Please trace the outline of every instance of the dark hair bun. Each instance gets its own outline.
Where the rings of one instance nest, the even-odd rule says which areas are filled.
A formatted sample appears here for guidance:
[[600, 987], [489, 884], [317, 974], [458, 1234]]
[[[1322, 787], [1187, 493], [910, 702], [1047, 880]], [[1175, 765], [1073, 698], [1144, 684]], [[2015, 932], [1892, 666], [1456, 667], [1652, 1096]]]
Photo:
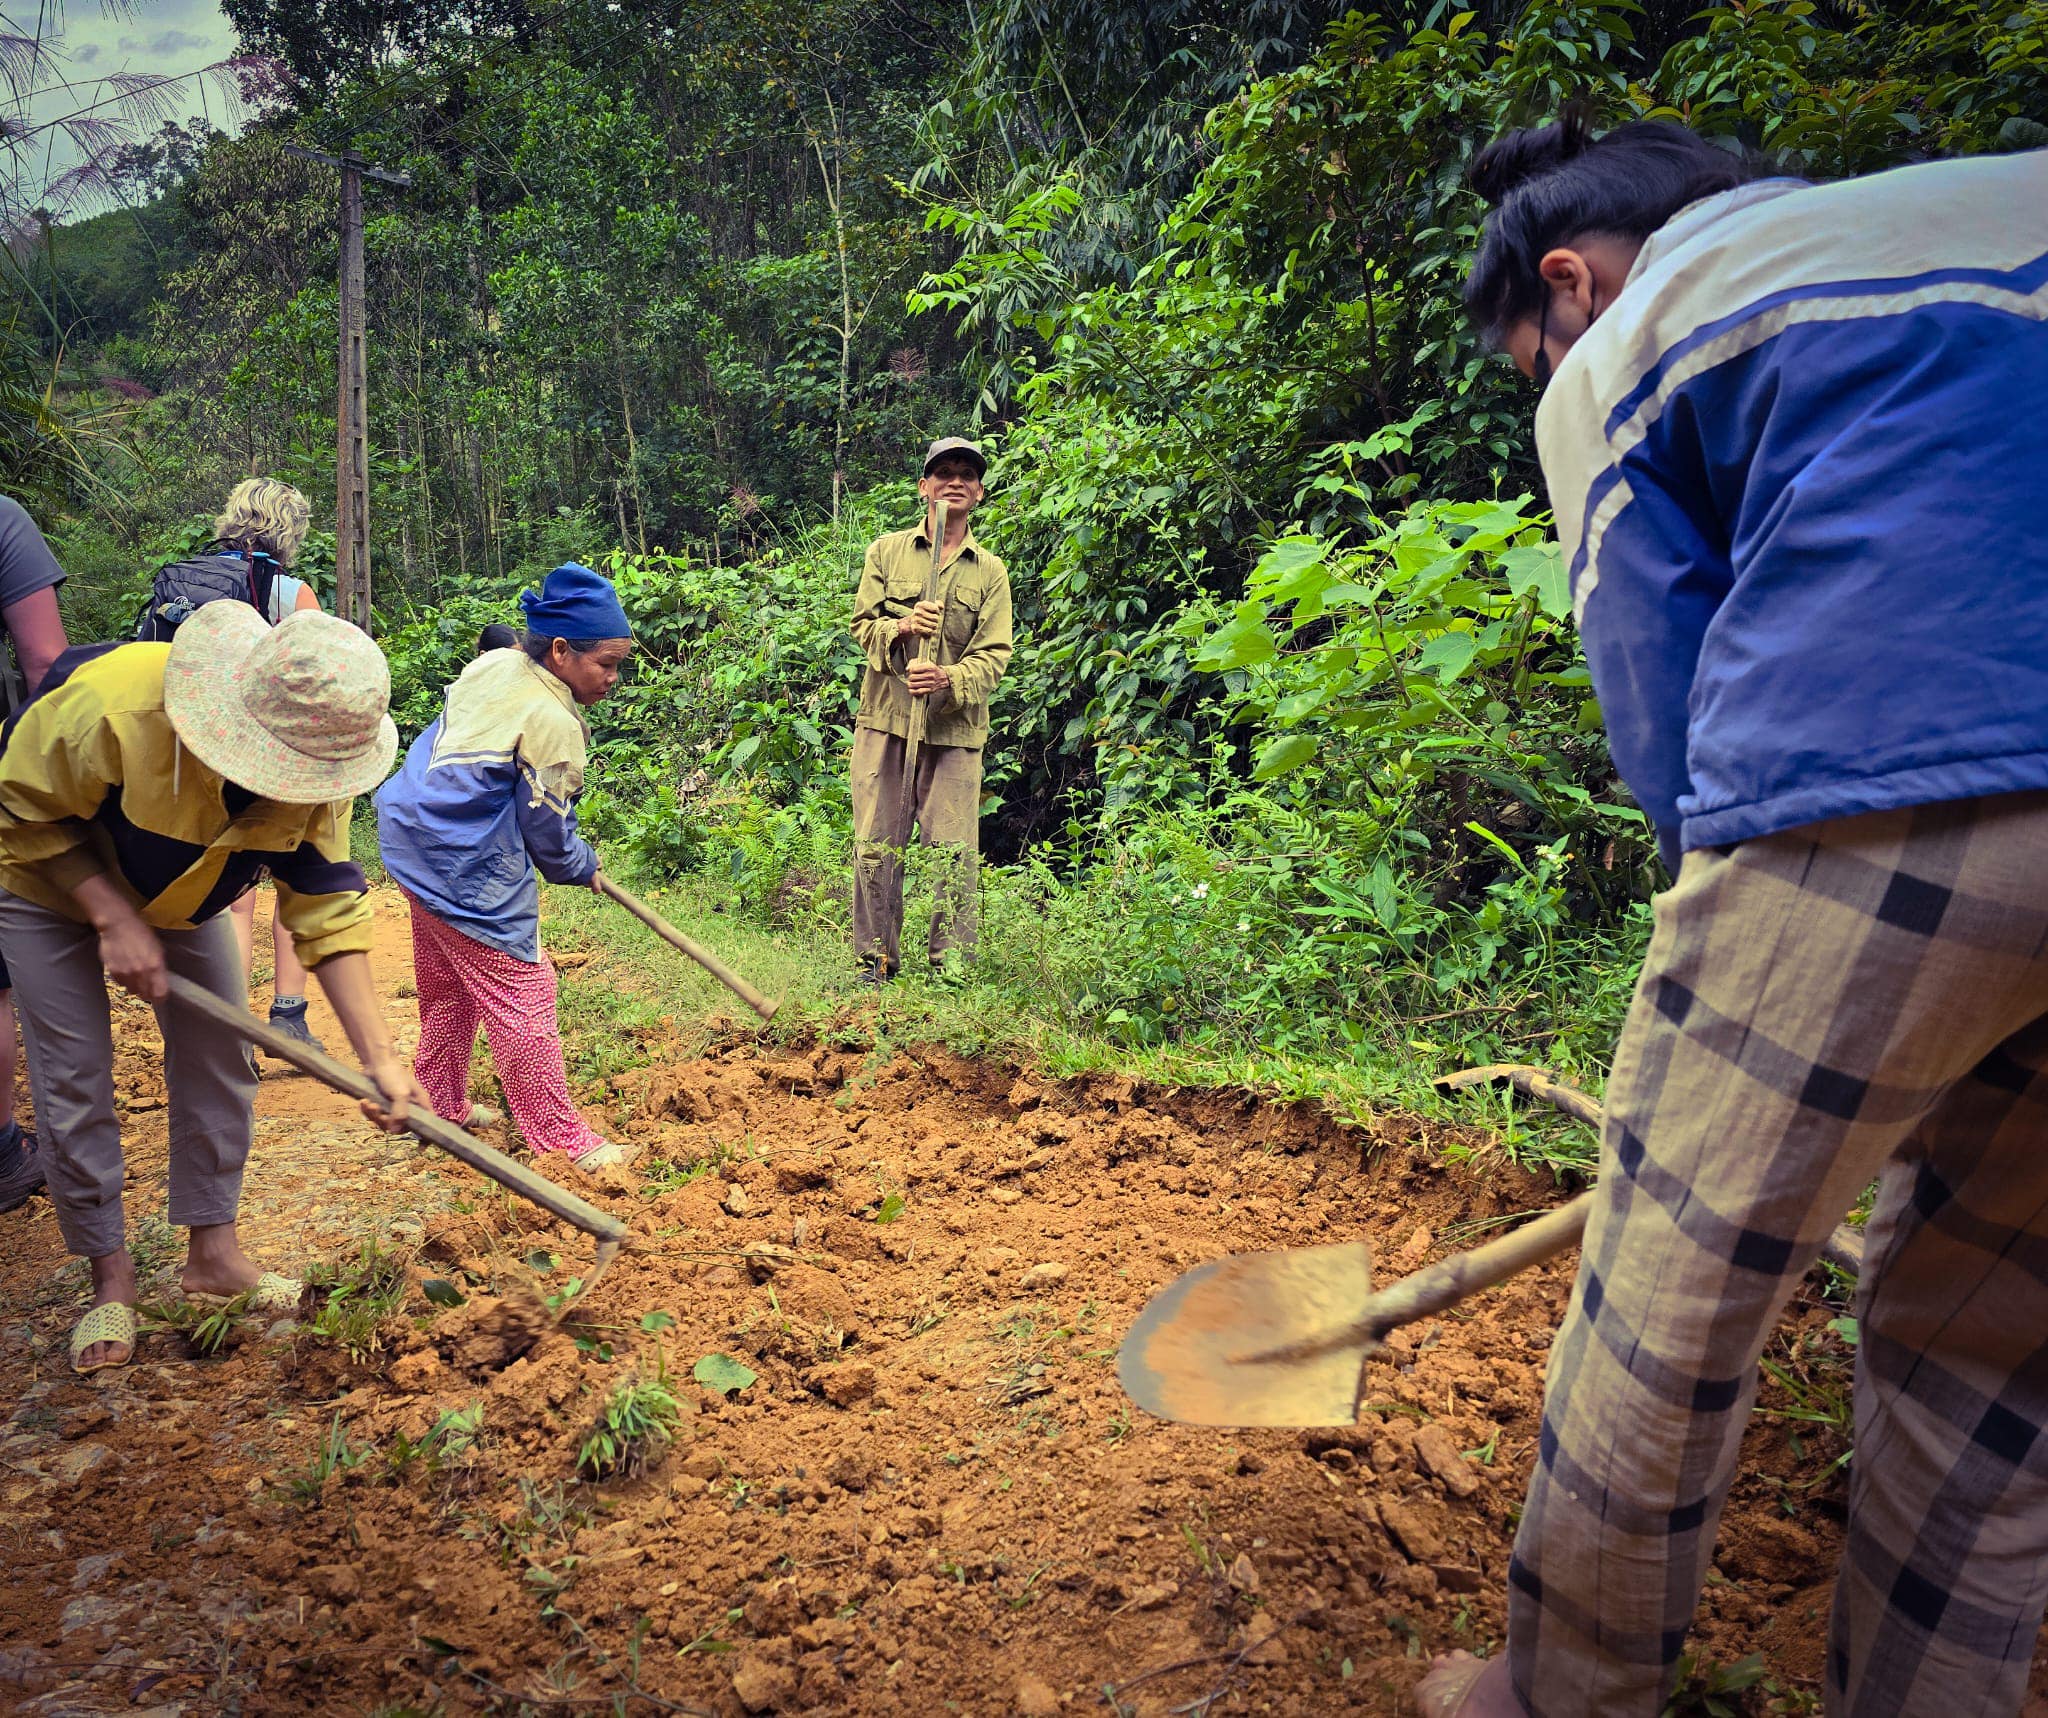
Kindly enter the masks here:
[[1498, 206], [1510, 193], [1529, 180], [1553, 172], [1591, 147], [1590, 114], [1575, 100], [1564, 107], [1557, 122], [1543, 127], [1514, 131], [1501, 136], [1480, 153], [1467, 172], [1468, 185], [1491, 206]]

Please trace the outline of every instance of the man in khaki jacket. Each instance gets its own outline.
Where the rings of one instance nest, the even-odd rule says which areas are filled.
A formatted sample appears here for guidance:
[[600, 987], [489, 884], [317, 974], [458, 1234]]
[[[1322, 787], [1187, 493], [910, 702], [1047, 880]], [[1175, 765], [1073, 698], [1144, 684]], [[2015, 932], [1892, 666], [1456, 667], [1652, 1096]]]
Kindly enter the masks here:
[[[971, 959], [975, 942], [982, 752], [989, 732], [989, 699], [1012, 654], [1011, 594], [1005, 566], [972, 538], [968, 518], [983, 496], [984, 456], [973, 442], [949, 437], [930, 444], [918, 489], [927, 509], [922, 526], [881, 536], [868, 548], [851, 627], [867, 658], [852, 754], [852, 792], [856, 839], [853, 938], [864, 984], [892, 977], [901, 962], [903, 856], [914, 821], [923, 844], [952, 850], [952, 863], [940, 877], [927, 951], [936, 970], [950, 948]], [[913, 697], [928, 700], [911, 817], [903, 814], [904, 757]], [[949, 510], [936, 603], [921, 600], [931, 558], [934, 509], [941, 500]], [[937, 636], [934, 662], [915, 661], [922, 639]]]

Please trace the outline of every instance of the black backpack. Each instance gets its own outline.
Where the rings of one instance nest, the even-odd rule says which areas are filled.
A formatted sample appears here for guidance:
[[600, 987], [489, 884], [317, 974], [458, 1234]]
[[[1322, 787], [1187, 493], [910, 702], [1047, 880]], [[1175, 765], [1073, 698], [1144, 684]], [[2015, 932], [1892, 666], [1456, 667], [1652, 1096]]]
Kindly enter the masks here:
[[248, 603], [273, 624], [279, 617], [272, 612], [279, 568], [276, 560], [259, 552], [247, 555], [215, 542], [195, 557], [165, 564], [156, 572], [150, 594], [138, 617], [135, 639], [146, 642], [169, 642], [180, 624], [202, 605], [221, 600], [238, 600]]

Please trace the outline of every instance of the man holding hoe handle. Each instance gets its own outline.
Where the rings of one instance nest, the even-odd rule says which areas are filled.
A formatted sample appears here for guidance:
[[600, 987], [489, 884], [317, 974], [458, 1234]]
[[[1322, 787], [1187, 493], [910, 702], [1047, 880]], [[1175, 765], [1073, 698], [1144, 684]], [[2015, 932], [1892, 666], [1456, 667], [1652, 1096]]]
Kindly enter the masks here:
[[[941, 880], [927, 950], [936, 971], [949, 949], [971, 959], [976, 935], [975, 898], [983, 750], [989, 730], [989, 699], [1012, 654], [1011, 594], [1005, 565], [973, 540], [968, 519], [982, 498], [986, 461], [975, 443], [947, 437], [930, 444], [918, 490], [927, 510], [921, 527], [884, 535], [869, 546], [851, 628], [867, 657], [852, 756], [852, 792], [856, 839], [853, 936], [861, 983], [875, 984], [894, 976], [900, 964], [903, 856], [915, 823], [924, 844], [951, 849], [953, 866]], [[907, 792], [905, 778], [915, 699], [923, 703], [924, 732]], [[936, 560], [936, 601], [924, 596]], [[935, 517], [944, 508], [942, 536]]]

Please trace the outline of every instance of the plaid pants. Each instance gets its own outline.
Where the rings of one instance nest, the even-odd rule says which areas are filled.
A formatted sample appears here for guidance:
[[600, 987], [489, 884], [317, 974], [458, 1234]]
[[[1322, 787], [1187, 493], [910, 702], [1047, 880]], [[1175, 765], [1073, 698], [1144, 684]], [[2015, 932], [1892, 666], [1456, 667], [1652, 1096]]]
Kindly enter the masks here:
[[1537, 1718], [1656, 1718], [1694, 1610], [1757, 1385], [1757, 1362], [1778, 1314], [1830, 1231], [1875, 1175], [1882, 1180], [1866, 1238], [1848, 1533], [1830, 1633], [1825, 1710], [1858, 1718], [1968, 1718], [2019, 1711], [2048, 1592], [2048, 1006], [2048, 793], [2027, 793], [1844, 819], [1685, 858], [1677, 884], [1656, 902], [1656, 928], [1609, 1083], [1599, 1188], [1569, 1313], [1550, 1362], [1538, 1459], [1510, 1571], [1509, 1660], [1515, 1689]]

